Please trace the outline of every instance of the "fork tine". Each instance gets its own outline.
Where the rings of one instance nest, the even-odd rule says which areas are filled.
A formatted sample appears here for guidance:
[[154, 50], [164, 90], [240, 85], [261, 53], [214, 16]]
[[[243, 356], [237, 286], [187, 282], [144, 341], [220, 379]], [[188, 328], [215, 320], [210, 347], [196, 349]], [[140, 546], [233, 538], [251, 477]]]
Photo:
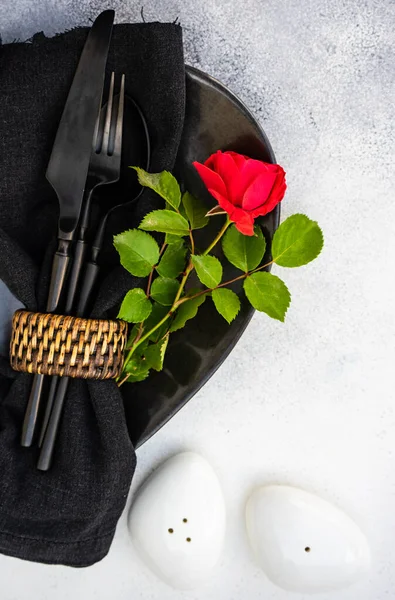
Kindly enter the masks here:
[[115, 136], [113, 156], [120, 159], [121, 158], [122, 138], [123, 123], [124, 105], [125, 81], [125, 75], [123, 74], [121, 79], [121, 83], [119, 95], [117, 119], [116, 123]]
[[113, 97], [114, 87], [114, 72], [112, 72], [111, 76], [109, 93], [107, 105], [106, 115], [104, 127], [102, 147], [101, 150], [104, 154], [107, 154], [109, 145], [110, 134], [112, 114]]

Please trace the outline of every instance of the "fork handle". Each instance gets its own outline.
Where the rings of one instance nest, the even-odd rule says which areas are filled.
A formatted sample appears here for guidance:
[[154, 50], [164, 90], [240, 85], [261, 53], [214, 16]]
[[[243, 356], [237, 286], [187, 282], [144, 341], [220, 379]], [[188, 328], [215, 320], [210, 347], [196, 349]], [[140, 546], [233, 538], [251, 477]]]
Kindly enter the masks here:
[[40, 374], [34, 374], [33, 381], [31, 388], [28, 403], [26, 410], [22, 428], [21, 445], [24, 447], [29, 447], [33, 444], [38, 416], [39, 416], [40, 402], [42, 396], [45, 379], [45, 376]]
[[88, 262], [85, 267], [85, 269], [83, 281], [77, 309], [77, 314], [83, 316], [86, 312], [93, 289], [95, 285], [100, 268], [96, 262]]
[[72, 311], [76, 296], [77, 287], [79, 283], [85, 257], [87, 244], [82, 238], [76, 241], [72, 263], [72, 264], [67, 287], [67, 297], [65, 307], [65, 313], [69, 315]]
[[42, 446], [48, 424], [51, 414], [56, 394], [59, 380], [59, 376], [51, 376], [51, 383], [48, 396], [41, 428], [38, 444], [39, 448]]
[[56, 396], [42, 443], [39, 459], [37, 465], [37, 470], [46, 471], [50, 468], [52, 461], [57, 434], [59, 427], [64, 403], [69, 383], [69, 377], [61, 377], [56, 392]]

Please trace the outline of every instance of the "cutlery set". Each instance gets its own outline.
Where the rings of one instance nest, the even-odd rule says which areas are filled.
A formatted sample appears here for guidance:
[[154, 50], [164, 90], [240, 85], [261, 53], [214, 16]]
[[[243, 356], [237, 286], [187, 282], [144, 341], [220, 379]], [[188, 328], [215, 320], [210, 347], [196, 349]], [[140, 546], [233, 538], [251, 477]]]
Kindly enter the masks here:
[[[87, 237], [90, 226], [92, 205], [95, 193], [99, 187], [117, 182], [120, 177], [125, 94], [125, 75], [121, 76], [119, 93], [115, 94], [115, 72], [111, 76], [107, 101], [102, 109], [103, 91], [106, 65], [115, 14], [113, 10], [106, 10], [98, 16], [89, 32], [67, 99], [57, 132], [46, 174], [47, 179], [55, 191], [59, 200], [58, 247], [53, 260], [52, 271], [46, 308], [47, 312], [85, 317], [99, 269], [97, 260], [101, 247], [109, 214], [114, 210], [114, 206], [104, 211], [95, 232]], [[65, 399], [69, 383], [69, 377], [51, 377], [45, 410], [42, 406], [47, 389], [44, 375], [35, 373], [24, 419], [21, 442], [22, 446], [32, 447], [40, 428], [38, 443], [41, 448], [37, 468], [45, 472], [50, 468]], [[88, 241], [91, 237], [93, 241], [90, 249]]]

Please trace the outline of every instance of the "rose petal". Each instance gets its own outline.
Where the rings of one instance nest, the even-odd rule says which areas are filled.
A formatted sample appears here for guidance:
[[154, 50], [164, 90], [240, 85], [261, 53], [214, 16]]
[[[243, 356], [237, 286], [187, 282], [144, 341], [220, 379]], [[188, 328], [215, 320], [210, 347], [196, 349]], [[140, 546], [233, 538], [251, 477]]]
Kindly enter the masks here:
[[245, 156], [236, 152], [231, 151], [227, 151], [227, 153], [231, 156], [239, 170], [240, 170], [249, 159]]
[[218, 150], [218, 151], [209, 156], [206, 160], [204, 164], [204, 165], [213, 170], [217, 172], [217, 159], [220, 154], [222, 154], [221, 150]]
[[[255, 177], [259, 175], [262, 170], [264, 163], [250, 159], [243, 155], [228, 150], [227, 154], [232, 157], [235, 165], [234, 173], [230, 185], [227, 185], [228, 195], [231, 202], [237, 206], [242, 206], [243, 196], [246, 190]], [[251, 163], [250, 168], [248, 165]]]
[[277, 171], [277, 165], [272, 165], [268, 163], [258, 160], [252, 159], [248, 159], [244, 164], [241, 170], [241, 177], [243, 181], [244, 191], [248, 188], [251, 184], [259, 175], [273, 171], [275, 174]]
[[235, 223], [236, 228], [243, 234], [249, 236], [254, 236], [254, 220], [251, 214], [246, 212], [241, 209], [237, 209], [243, 214], [237, 214], [235, 219], [232, 219]]
[[254, 221], [252, 214], [247, 212], [240, 208], [235, 206], [224, 197], [219, 194], [214, 190], [210, 189], [209, 192], [215, 197], [219, 204], [227, 213], [231, 221], [234, 222], [239, 231], [245, 235], [253, 235], [254, 233], [253, 225]]
[[274, 184], [276, 180], [276, 174], [272, 172], [268, 171], [259, 175], [251, 184], [245, 192], [243, 198], [242, 207], [246, 210], [253, 210], [264, 204], [268, 200]]
[[274, 202], [278, 202], [282, 200], [285, 194], [286, 188], [287, 188], [286, 183], [284, 179], [278, 180], [278, 177], [275, 184], [273, 187], [272, 192], [269, 198], [269, 203]]
[[279, 202], [281, 202], [285, 195], [286, 187], [285, 180], [280, 184], [280, 188], [276, 188], [275, 193], [271, 194], [267, 202], [261, 206], [251, 211], [252, 216], [255, 218], [259, 216], [263, 216], [267, 214], [272, 211]]
[[[284, 197], [286, 189], [285, 173], [281, 166], [279, 167], [279, 171], [277, 175], [276, 181], [272, 189], [272, 191], [265, 205], [266, 206], [266, 210], [265, 214], [272, 211], [275, 207]], [[258, 208], [252, 211], [255, 217], [257, 215], [256, 210], [259, 210], [259, 206]]]
[[[231, 200], [231, 191], [234, 185], [239, 179], [239, 170], [234, 161], [230, 153], [217, 153], [215, 167], [216, 172], [220, 175], [226, 186], [227, 192], [227, 197]], [[241, 196], [238, 200], [240, 205], [242, 200]], [[235, 200], [234, 204], [238, 204]]]
[[237, 206], [241, 206], [243, 195], [245, 188], [241, 179], [240, 172], [241, 167], [250, 159], [232, 151], [228, 151], [224, 152], [218, 151], [212, 154], [205, 162], [204, 164], [212, 170], [218, 173], [225, 183], [227, 191], [227, 196], [232, 203]]
[[217, 200], [219, 205], [231, 216], [234, 212], [236, 208], [225, 196], [219, 193], [215, 190], [213, 189], [209, 189], [210, 194]]
[[226, 196], [227, 193], [225, 184], [219, 175], [204, 165], [195, 161], [193, 164], [207, 188], [210, 189], [214, 189], [222, 195]]

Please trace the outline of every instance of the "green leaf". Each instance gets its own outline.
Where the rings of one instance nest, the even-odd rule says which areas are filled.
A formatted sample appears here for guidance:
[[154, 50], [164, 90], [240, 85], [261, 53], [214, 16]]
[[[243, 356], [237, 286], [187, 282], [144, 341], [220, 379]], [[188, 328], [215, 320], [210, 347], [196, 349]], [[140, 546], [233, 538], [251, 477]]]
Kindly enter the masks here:
[[232, 290], [224, 288], [220, 288], [212, 291], [212, 298], [215, 306], [217, 310], [225, 320], [229, 323], [231, 323], [237, 315], [240, 309], [240, 301], [237, 295]]
[[254, 236], [246, 236], [239, 232], [233, 224], [227, 231], [222, 241], [222, 249], [228, 261], [239, 269], [245, 272], [253, 270], [260, 264], [265, 253], [266, 246], [266, 242], [261, 229], [258, 225], [254, 227]]
[[182, 303], [178, 309], [174, 320], [170, 328], [170, 332], [176, 331], [184, 327], [187, 321], [195, 317], [198, 311], [198, 309], [204, 302], [206, 298], [206, 294], [202, 294], [202, 295], [191, 299]]
[[[154, 302], [152, 306], [152, 311], [150, 315], [144, 324], [144, 332], [147, 333], [161, 321], [169, 311], [168, 307]], [[150, 341], [156, 342], [163, 337], [167, 330], [169, 326], [169, 320], [168, 320], [150, 335]]]
[[129, 333], [127, 342], [126, 347], [126, 349], [130, 348], [133, 344], [138, 334], [140, 326], [141, 325], [135, 325], [133, 326]]
[[207, 207], [203, 204], [201, 200], [195, 197], [188, 192], [185, 192], [182, 197], [182, 203], [184, 207], [186, 215], [189, 221], [191, 229], [194, 230], [202, 228], [206, 226], [210, 218], [206, 216], [207, 211]]
[[170, 210], [162, 209], [164, 210], [155, 210], [145, 216], [140, 225], [139, 228], [147, 231], [153, 231], [181, 236], [187, 235], [189, 232], [189, 226], [187, 220], [181, 215]]
[[139, 323], [145, 320], [150, 315], [152, 308], [151, 302], [147, 297], [144, 291], [140, 288], [136, 288], [127, 292], [121, 305], [117, 318], [121, 319], [130, 323]]
[[169, 278], [159, 277], [153, 281], [151, 288], [151, 295], [154, 300], [160, 304], [164, 306], [171, 306], [174, 300], [180, 286], [180, 284], [177, 280]]
[[137, 374], [130, 373], [127, 380], [126, 379], [125, 383], [134, 383], [144, 381], [149, 375], [149, 370], [147, 370], [135, 375]]
[[188, 222], [188, 219], [184, 204], [183, 203], [182, 198], [181, 201], [179, 208], [179, 212]]
[[175, 209], [178, 209], [181, 199], [181, 193], [179, 185], [177, 181], [173, 175], [167, 171], [165, 171], [158, 173], [149, 173], [138, 167], [131, 167], [137, 172], [138, 178], [140, 184], [153, 190]]
[[179, 235], [167, 233], [165, 236], [165, 243], [169, 245], [170, 245], [177, 243], [181, 238], [182, 240], [183, 235], [187, 235], [188, 234]]
[[124, 371], [129, 374], [128, 382], [135, 382], [142, 381], [148, 377], [150, 368], [147, 363], [144, 357], [141, 353], [135, 353], [131, 358], [129, 362], [124, 366]]
[[[137, 325], [134, 325], [129, 335], [127, 343], [126, 348], [129, 349], [131, 348], [140, 330], [140, 324], [135, 324]], [[143, 341], [145, 342], [140, 343], [137, 350], [139, 354], [143, 354], [143, 353], [145, 349], [148, 345], [148, 340]]]
[[146, 349], [144, 355], [147, 365], [157, 371], [161, 371], [163, 367], [164, 358], [169, 338], [168, 334], [157, 343], [149, 345]]
[[136, 375], [145, 371], [148, 370], [148, 369], [145, 364], [143, 356], [135, 353], [124, 367], [124, 370], [128, 373], [132, 373]]
[[191, 255], [192, 262], [196, 270], [197, 275], [200, 281], [208, 288], [214, 288], [219, 284], [222, 278], [222, 274], [223, 270], [220, 261], [216, 258], [209, 255]]
[[[131, 371], [128, 378], [125, 382], [131, 383], [143, 381], [149, 376], [149, 369], [145, 369], [147, 370], [141, 370], [137, 372]], [[129, 367], [133, 367], [132, 359], [128, 364], [125, 370], [128, 372]]]
[[186, 247], [185, 247], [182, 239], [178, 239], [176, 243], [169, 245], [165, 251], [156, 270], [162, 277], [175, 278], [184, 270], [185, 265]]
[[273, 261], [277, 264], [284, 267], [296, 267], [304, 265], [315, 259], [321, 252], [323, 245], [323, 234], [317, 222], [313, 221], [303, 214], [295, 214], [286, 219], [279, 227], [274, 234], [272, 244], [272, 251]]
[[281, 279], [267, 272], [257, 272], [246, 278], [244, 282], [244, 289], [247, 297], [251, 304], [256, 310], [264, 312], [274, 319], [284, 321], [286, 312], [289, 306], [291, 297], [287, 287]]
[[123, 267], [133, 275], [140, 277], [148, 276], [154, 265], [156, 265], [159, 259], [159, 246], [152, 236], [144, 232], [137, 229], [132, 229], [114, 236], [114, 245], [120, 256], [120, 261]]

